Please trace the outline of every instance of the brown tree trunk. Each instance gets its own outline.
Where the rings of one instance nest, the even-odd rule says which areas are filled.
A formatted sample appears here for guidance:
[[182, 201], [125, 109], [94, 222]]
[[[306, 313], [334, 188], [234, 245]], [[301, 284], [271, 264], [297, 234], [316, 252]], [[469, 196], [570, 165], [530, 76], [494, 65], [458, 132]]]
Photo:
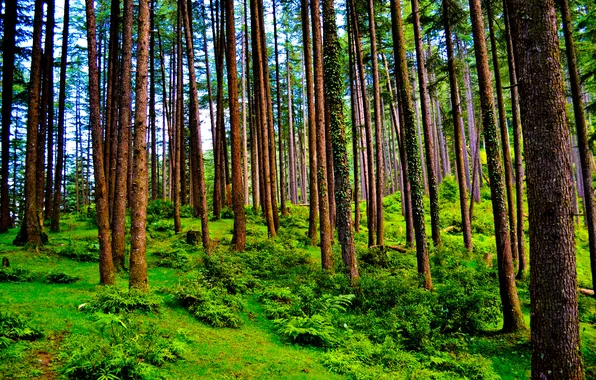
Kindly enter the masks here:
[[65, 0], [64, 5], [63, 33], [62, 38], [59, 95], [59, 100], [57, 140], [57, 153], [55, 175], [55, 186], [53, 196], [53, 208], [51, 224], [51, 230], [54, 232], [60, 232], [60, 215], [62, 200], [62, 186], [64, 162], [65, 113], [66, 87], [66, 68], [68, 52], [69, 24], [69, 0]]
[[417, 268], [425, 289], [432, 289], [432, 283], [425, 227], [423, 195], [423, 182], [421, 171], [420, 153], [416, 133], [416, 128], [414, 118], [414, 113], [405, 52], [405, 41], [399, 0], [391, 0], [392, 33], [396, 66], [395, 68], [398, 85], [400, 102], [403, 108], [405, 137], [404, 145], [407, 151], [408, 175], [411, 190], [412, 212], [416, 239], [417, 261]]
[[174, 123], [173, 139], [171, 143], [174, 145], [173, 152], [173, 175], [172, 188], [174, 208], [174, 223], [175, 233], [181, 232], [180, 209], [180, 202], [181, 204], [180, 193], [181, 164], [180, 157], [180, 136], [183, 130], [183, 80], [182, 45], [182, 15], [181, 7], [177, 6], [177, 27], [176, 50], [176, 106], [171, 108], [176, 109]]
[[298, 203], [298, 190], [296, 168], [296, 156], [295, 151], [296, 147], [294, 126], [293, 121], [293, 111], [291, 67], [290, 64], [289, 42], [286, 40], [286, 46], [287, 52], [286, 56], [287, 60], [286, 64], [287, 78], [287, 85], [288, 97], [287, 101], [288, 105], [288, 136], [289, 180], [290, 200], [294, 205]]
[[576, 259], [572, 204], [573, 196], [572, 175], [570, 168], [571, 158], [567, 143], [569, 131], [566, 121], [564, 86], [560, 63], [559, 42], [554, 0], [540, 1], [507, 0], [516, 61], [526, 164], [530, 244], [532, 251], [530, 258], [530, 280], [532, 343], [532, 379], [554, 378], [569, 379], [583, 379], [584, 375], [580, 345], [576, 270]]
[[313, 44], [315, 110], [317, 138], [316, 146], [317, 156], [317, 171], [318, 183], [321, 254], [322, 268], [327, 271], [333, 271], [333, 266], [331, 244], [333, 237], [331, 228], [329, 203], [328, 199], [327, 178], [332, 173], [327, 173], [325, 131], [325, 108], [323, 68], [323, 44], [321, 32], [321, 23], [320, 0], [311, 0], [310, 5], [312, 22]]
[[[351, 110], [352, 132], [352, 148], [353, 170], [354, 185], [353, 198], [355, 206], [354, 221], [354, 228], [355, 232], [359, 232], [360, 215], [359, 192], [359, 173], [358, 166], [359, 156], [358, 141], [359, 131], [361, 127], [360, 108], [360, 100], [356, 89], [357, 85], [355, 85], [356, 79], [354, 57], [354, 46], [353, 35], [350, 21], [347, 24], [349, 52], [349, 72], [350, 90]], [[351, 16], [349, 6], [348, 8], [348, 20]]]
[[130, 272], [129, 287], [139, 289], [143, 291], [148, 291], [148, 283], [146, 253], [146, 212], [148, 197], [148, 189], [147, 142], [146, 138], [147, 128], [147, 98], [149, 50], [150, 17], [149, 4], [150, 0], [139, 0], [138, 31], [135, 90], [134, 140], [133, 151], [133, 174], [131, 212], [131, 227]]
[[312, 246], [316, 246], [317, 242], [317, 229], [316, 222], [318, 215], [317, 157], [316, 152], [316, 143], [317, 139], [316, 132], [316, 122], [314, 106], [314, 96], [312, 66], [311, 41], [310, 34], [308, 0], [301, 0], [301, 12], [304, 58], [304, 65], [305, 69], [307, 101], [308, 117], [306, 121], [308, 128], [309, 166], [310, 171], [309, 176], [309, 227], [308, 236], [310, 237]]
[[12, 117], [13, 88], [14, 76], [15, 39], [17, 19], [17, 0], [5, 0], [5, 8], [3, 45], [2, 98], [2, 161], [1, 178], [0, 203], [0, 232], [7, 232], [12, 225], [12, 221], [10, 215], [10, 205], [9, 186], [8, 182], [9, 176], [10, 148], [10, 128]]
[[29, 104], [27, 118], [27, 143], [25, 165], [25, 184], [24, 189], [25, 203], [24, 218], [17, 236], [12, 243], [19, 246], [28, 243], [35, 245], [39, 245], [43, 244], [41, 227], [38, 213], [37, 190], [37, 185], [38, 133], [38, 127], [40, 120], [40, 102], [42, 67], [42, 50], [41, 46], [42, 34], [43, 4], [41, 0], [35, 0], [32, 49], [29, 92]]
[[195, 162], [197, 163], [197, 171], [196, 175], [198, 180], [197, 197], [199, 216], [201, 220], [201, 231], [203, 247], [208, 254], [210, 250], [210, 245], [206, 191], [203, 155], [199, 112], [197, 83], [194, 65], [194, 52], [192, 34], [186, 3], [186, 0], [181, 0], [179, 3], [182, 12], [186, 42], [187, 58], [189, 74], [190, 90], [190, 112], [194, 115], [191, 119], [194, 123], [190, 125], [191, 139], [191, 145], [190, 154], [194, 155]]
[[127, 186], [129, 154], [129, 149], [131, 134], [132, 94], [132, 36], [133, 14], [133, 0], [124, 0], [123, 4], [122, 37], [122, 45], [123, 53], [121, 67], [121, 76], [119, 106], [118, 139], [117, 144], [116, 181], [114, 192], [114, 199], [112, 225], [112, 251], [113, 263], [116, 271], [123, 271], [126, 265], [125, 260], [126, 209], [128, 190]]
[[[45, 57], [46, 55], [45, 82], [45, 103], [44, 107], [47, 113], [46, 117], [47, 123], [47, 165], [45, 187], [45, 196], [43, 197], [45, 213], [45, 217], [51, 219], [52, 217], [52, 207], [53, 175], [54, 121], [54, 53], [55, 4], [54, 0], [47, 1], [46, 32]], [[40, 195], [44, 193], [44, 188], [40, 186]], [[40, 183], [43, 187], [43, 179]]]
[[462, 219], [462, 230], [465, 247], [472, 252], [471, 224], [469, 210], [467, 207], [468, 191], [465, 179], [464, 157], [465, 151], [465, 146], [463, 138], [461, 134], [461, 112], [458, 85], [455, 64], [455, 58], [452, 40], [451, 17], [452, 17], [451, 0], [443, 0], [443, 14], [447, 52], [451, 100], [452, 113], [454, 128], [454, 140], [456, 168], [456, 173], [459, 186], [460, 208]]
[[372, 123], [370, 117], [370, 113], [368, 100], [366, 96], [366, 83], [365, 78], [361, 44], [357, 20], [357, 17], [354, 0], [350, 0], [350, 4], [352, 29], [354, 35], [356, 55], [356, 62], [358, 66], [358, 72], [359, 76], [358, 81], [360, 84], [360, 92], [363, 98], [362, 102], [364, 115], [366, 143], [367, 175], [367, 211], [368, 243], [369, 246], [375, 245], [375, 235], [377, 216], [376, 218], [377, 204], [376, 196], [377, 192], [373, 169], [374, 162], [372, 140]]
[[93, 152], [95, 183], [95, 199], [97, 210], [97, 216], [98, 234], [100, 249], [100, 259], [99, 263], [100, 281], [100, 285], [113, 285], [115, 281], [110, 241], [111, 237], [111, 233], [109, 223], [109, 217], [107, 193], [107, 183], [104, 170], [104, 166], [102, 130], [100, 122], [100, 112], [99, 91], [97, 58], [96, 35], [96, 25], [93, 0], [86, 1], [87, 33], [88, 59], [89, 73], [89, 97], [90, 119], [91, 129], [93, 141]]
[[584, 109], [579, 71], [576, 55], [572, 23], [568, 0], [558, 0], [562, 17], [568, 68], [570, 78], [571, 92], [574, 110], [574, 115], [577, 132], [578, 147], [584, 191], [584, 205], [585, 217], [589, 238], [589, 247], [593, 289], [596, 289], [596, 212], [594, 202], [594, 194], [592, 180], [593, 164], [593, 159], [589, 144], [587, 125]]
[[516, 217], [513, 190], [513, 177], [508, 130], [505, 113], [505, 108], [501, 80], [500, 69], [494, 29], [494, 22], [490, 2], [487, 2], [487, 13], [489, 24], [489, 30], [491, 45], [493, 67], [495, 78], [495, 86], [497, 93], [497, 104], [499, 116], [499, 125], [502, 149], [505, 178], [505, 184], [507, 199], [507, 207], [509, 222], [509, 226], [511, 253], [513, 259], [517, 261], [518, 255], [517, 233], [516, 222]]
[[469, 0], [470, 12], [474, 42], [474, 46], [480, 93], [483, 126], [490, 182], [498, 260], [498, 273], [503, 316], [503, 331], [510, 332], [525, 329], [516, 287], [507, 219], [507, 209], [505, 203], [505, 193], [501, 163], [499, 155], [498, 137], [494, 117], [493, 93], [488, 60], [480, 0]]
[[278, 144], [279, 150], [279, 163], [280, 173], [279, 177], [280, 197], [281, 215], [287, 216], [286, 201], [285, 181], [283, 151], [283, 136], [282, 119], [280, 93], [280, 73], [279, 62], [278, 39], [277, 29], [276, 6], [275, 0], [272, 1], [273, 12], [274, 41], [275, 61], [276, 94], [278, 134], [279, 138]]
[[155, 88], [155, 34], [154, 30], [155, 6], [155, 0], [151, 0], [150, 5], [150, 38], [149, 57], [150, 83], [149, 106], [149, 116], [151, 140], [151, 199], [156, 201], [158, 193], [157, 152], [156, 129], [156, 120], [155, 99], [156, 95]]
[[244, 207], [244, 192], [242, 170], [241, 145], [240, 119], [238, 97], [238, 84], [236, 64], [236, 43], [234, 17], [234, 0], [226, 0], [225, 4], [226, 32], [227, 41], [226, 48], [226, 57], [227, 67], [230, 122], [232, 161], [232, 197], [234, 216], [234, 225], [233, 242], [237, 251], [244, 251], [246, 238], [246, 221]]
[[438, 192], [434, 150], [434, 141], [432, 135], [432, 127], [430, 113], [430, 101], [427, 86], [427, 75], [425, 66], [422, 46], [420, 17], [419, 13], [418, 0], [411, 0], [415, 40], [418, 70], [418, 81], [419, 85], [420, 99], [425, 146], [427, 175], [430, 200], [431, 226], [432, 238], [435, 246], [441, 245], [440, 233]]

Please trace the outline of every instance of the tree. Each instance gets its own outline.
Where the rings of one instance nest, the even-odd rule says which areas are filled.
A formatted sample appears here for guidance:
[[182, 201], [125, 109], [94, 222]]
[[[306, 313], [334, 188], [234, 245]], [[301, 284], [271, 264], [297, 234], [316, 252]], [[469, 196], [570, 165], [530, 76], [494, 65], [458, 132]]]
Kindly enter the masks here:
[[307, 97], [308, 120], [305, 120], [308, 127], [309, 165], [309, 226], [308, 235], [311, 241], [311, 245], [316, 246], [317, 242], [316, 227], [316, 221], [318, 217], [318, 198], [317, 173], [316, 136], [316, 122], [314, 106], [314, 96], [312, 66], [311, 41], [310, 36], [309, 15], [308, 0], [301, 0], [301, 14], [305, 72], [306, 82], [305, 82]]
[[399, 98], [403, 108], [405, 137], [404, 145], [407, 153], [408, 179], [411, 190], [412, 212], [416, 239], [417, 265], [418, 273], [423, 277], [423, 285], [425, 289], [432, 289], [432, 283], [425, 227], [423, 195], [423, 182], [421, 170], [420, 153], [417, 139], [410, 85], [409, 81], [405, 50], [405, 41], [403, 33], [403, 25], [399, 0], [391, 0], [391, 9], [392, 31], [396, 67], [395, 68], [399, 92]]
[[10, 147], [10, 129], [12, 117], [12, 112], [15, 52], [16, 48], [15, 39], [17, 19], [17, 0], [5, 0], [4, 31], [2, 57], [3, 66], [2, 79], [2, 159], [0, 201], [0, 232], [6, 232], [11, 227], [12, 223], [10, 216], [9, 175]]
[[107, 193], [107, 184], [104, 165], [104, 158], [103, 139], [100, 121], [100, 108], [97, 58], [96, 27], [96, 22], [93, 0], [87, 0], [86, 5], [89, 82], [89, 101], [91, 130], [93, 143], [93, 156], [95, 183], [95, 196], [100, 254], [99, 268], [101, 285], [113, 285], [115, 282], [110, 239], [111, 241], [111, 233], [109, 225], [109, 215]]
[[497, 248], [498, 273], [503, 316], [503, 331], [510, 332], [525, 329], [523, 318], [516, 288], [507, 220], [507, 208], [505, 204], [505, 199], [502, 168], [499, 154], [498, 137], [494, 117], [494, 105], [492, 85], [490, 75], [480, 0], [469, 0], [470, 12], [474, 42], [474, 47], [479, 84], [482, 115], [482, 119], [490, 181], [492, 206], [495, 229], [495, 233]]
[[424, 60], [424, 55], [422, 45], [420, 19], [418, 0], [411, 0], [412, 6], [412, 12], [416, 51], [416, 56], [421, 108], [425, 147], [427, 175], [430, 200], [431, 226], [432, 238], [435, 246], [439, 246], [441, 242], [440, 235], [439, 210], [438, 190], [437, 185], [434, 146], [430, 113], [430, 101], [427, 86], [427, 75]]
[[331, 272], [333, 269], [331, 242], [333, 238], [333, 232], [331, 229], [329, 204], [327, 188], [327, 181], [328, 175], [333, 175], [327, 172], [325, 133], [325, 117], [323, 65], [323, 44], [321, 32], [321, 23], [320, 0], [311, 0], [310, 4], [311, 16], [312, 20], [314, 79], [315, 119], [317, 135], [316, 147], [317, 157], [317, 167], [319, 214], [321, 256], [322, 268]]
[[570, 167], [571, 157], [567, 145], [569, 131], [566, 120], [564, 84], [560, 64], [559, 42], [554, 0], [538, 1], [507, 0], [517, 67], [526, 164], [530, 244], [532, 248], [530, 259], [530, 281], [532, 341], [532, 379], [548, 378], [550, 373], [558, 378], [575, 379], [584, 379], [579, 330], [575, 247], [572, 204], [573, 190]]
[[233, 242], [237, 251], [244, 251], [245, 247], [246, 233], [246, 221], [244, 207], [244, 190], [243, 185], [241, 147], [240, 120], [238, 96], [238, 83], [236, 61], [236, 44], [235, 29], [234, 6], [234, 0], [226, 0], [224, 5], [226, 18], [226, 36], [227, 40], [226, 53], [230, 122], [232, 161], [232, 199], [234, 215], [234, 225]]
[[117, 139], [113, 144], [117, 144], [117, 153], [113, 210], [112, 227], [112, 253], [115, 270], [122, 271], [125, 267], [125, 245], [126, 223], [126, 209], [128, 193], [128, 176], [129, 148], [131, 136], [132, 92], [132, 39], [133, 17], [133, 0], [123, 0], [122, 36], [122, 48], [121, 77], [119, 101], [119, 117]]
[[13, 244], [18, 245], [22, 245], [29, 243], [35, 245], [39, 245], [43, 244], [42, 233], [38, 212], [37, 183], [38, 126], [40, 121], [40, 102], [42, 67], [42, 51], [41, 47], [43, 8], [42, 0], [36, 0], [34, 12], [33, 39], [29, 91], [29, 105], [27, 117], [27, 143], [25, 169], [25, 204], [24, 217], [17, 237], [14, 239]]
[[55, 185], [53, 197], [53, 206], [51, 230], [54, 232], [60, 232], [60, 211], [62, 200], [62, 175], [64, 164], [64, 144], [65, 130], [66, 76], [68, 53], [69, 25], [69, 0], [65, 0], [64, 5], [63, 33], [62, 42], [60, 72], [58, 121], [57, 140], [57, 153], [55, 175]]
[[133, 147], [133, 172], [131, 212], [131, 229], [130, 272], [129, 287], [139, 289], [143, 291], [148, 291], [148, 284], [146, 254], [146, 211], [148, 199], [147, 138], [147, 98], [150, 24], [149, 0], [139, 0], [138, 29], [137, 58], [135, 88], [134, 142]]
[[580, 78], [576, 55], [569, 4], [567, 0], [558, 0], [559, 5], [562, 17], [570, 85], [577, 136], [578, 147], [581, 165], [582, 176], [584, 191], [584, 200], [585, 217], [589, 238], [589, 247], [591, 267], [593, 289], [596, 289], [596, 211], [594, 201], [594, 193], [592, 181], [593, 163], [593, 159], [589, 144], [587, 126], [582, 95]]
[[342, 259], [349, 272], [351, 285], [356, 285], [359, 279], [352, 226], [351, 195], [351, 187], [349, 177], [349, 165], [347, 149], [347, 143], [343, 118], [343, 82], [341, 77], [339, 60], [340, 48], [337, 32], [334, 4], [333, 0], [323, 0], [324, 58], [325, 102], [329, 111], [330, 133], [332, 137], [334, 167], [335, 175], [335, 197], [337, 208], [337, 224], [339, 240], [342, 250]]

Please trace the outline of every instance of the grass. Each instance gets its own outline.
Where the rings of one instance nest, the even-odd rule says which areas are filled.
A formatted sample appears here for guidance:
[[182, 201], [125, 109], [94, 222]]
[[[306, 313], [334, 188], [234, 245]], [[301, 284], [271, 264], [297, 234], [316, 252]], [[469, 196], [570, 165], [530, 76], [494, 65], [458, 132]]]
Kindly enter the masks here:
[[[341, 375], [330, 371], [323, 363], [326, 354], [323, 349], [292, 344], [275, 333], [274, 323], [264, 316], [262, 305], [255, 294], [247, 294], [240, 317], [243, 323], [240, 328], [215, 328], [199, 322], [185, 308], [178, 306], [166, 290], [174, 288], [191, 273], [188, 268], [174, 269], [157, 266], [157, 258], [150, 253], [181, 246], [190, 257], [191, 264], [195, 266], [200, 264], [200, 249], [190, 249], [185, 243], [185, 234], [174, 235], [171, 231], [155, 231], [150, 229], [147, 237], [150, 291], [164, 298], [164, 306], [154, 313], [130, 315], [136, 321], [151, 322], [172, 333], [182, 328], [189, 338], [187, 351], [182, 360], [159, 367], [159, 375], [168, 379], [202, 378], [209, 379], [265, 379], [269, 378], [304, 379], [354, 378], [354, 375]], [[78, 262], [60, 256], [54, 253], [69, 244], [87, 244], [97, 240], [97, 231], [88, 220], [67, 214], [62, 219], [63, 232], [49, 234], [50, 242], [47, 247], [36, 250], [11, 246], [17, 229], [0, 236], [0, 255], [8, 258], [12, 267], [27, 269], [34, 273], [34, 281], [25, 283], [0, 283], [0, 308], [23, 315], [31, 324], [44, 332], [44, 338], [34, 341], [17, 341], [4, 349], [0, 348], [0, 378], [58, 378], [65, 359], [60, 355], [67, 341], [83, 336], [96, 336], [97, 332], [87, 313], [79, 311], [79, 305], [89, 302], [98, 290], [98, 264], [91, 262]], [[487, 326], [482, 333], [465, 337], [466, 354], [482, 356], [490, 362], [494, 372], [502, 379], [528, 379], [530, 372], [529, 332], [505, 335], [498, 333], [498, 326]], [[476, 268], [486, 251], [494, 250], [494, 237], [489, 234], [493, 222], [489, 201], [475, 206], [474, 253], [463, 258], [465, 267]], [[406, 247], [405, 227], [397, 197], [386, 198], [385, 222], [386, 244]], [[582, 344], [587, 377], [596, 378], [596, 329], [593, 323], [581, 322]], [[587, 248], [587, 233], [580, 227], [577, 233], [578, 280], [581, 287], [592, 287]], [[233, 219], [210, 221], [210, 235], [216, 245], [227, 245], [231, 238]], [[441, 199], [443, 228], [449, 227], [458, 217], [457, 202]], [[73, 284], [46, 284], [42, 279], [48, 272], [59, 272], [82, 278]], [[529, 303], [528, 280], [517, 283], [526, 323], [529, 327]], [[460, 233], [443, 233], [444, 243], [458, 252], [464, 252]], [[362, 223], [356, 238], [358, 248], [365, 247], [367, 238], [365, 205], [361, 204]], [[315, 266], [320, 265], [320, 252], [317, 247], [303, 246], [299, 236], [295, 236], [300, 251], [305, 249]], [[248, 225], [253, 232], [252, 241], [266, 240], [267, 229], [262, 223]], [[200, 220], [191, 218], [182, 218], [183, 231], [200, 230]], [[290, 212], [298, 218], [306, 218], [309, 209], [296, 206]], [[116, 287], [126, 290], [128, 282], [126, 274], [118, 274]], [[424, 353], [413, 353], [420, 362], [432, 359]], [[433, 374], [422, 371], [415, 378], [435, 378]], [[589, 312], [596, 316], [596, 308], [592, 303]], [[294, 230], [306, 236], [306, 228]], [[427, 215], [428, 233], [430, 237], [430, 220]], [[301, 281], [301, 274], [296, 274], [295, 281]], [[526, 248], [529, 253], [527, 236]]]

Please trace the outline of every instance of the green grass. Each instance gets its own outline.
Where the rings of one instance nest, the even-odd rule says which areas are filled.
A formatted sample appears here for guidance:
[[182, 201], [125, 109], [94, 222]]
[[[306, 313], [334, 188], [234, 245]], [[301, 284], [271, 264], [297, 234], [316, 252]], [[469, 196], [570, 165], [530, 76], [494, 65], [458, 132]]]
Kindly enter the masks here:
[[[156, 231], [149, 228], [148, 235], [149, 284], [152, 292], [163, 298], [164, 304], [157, 312], [145, 314], [132, 313], [129, 317], [137, 321], [152, 322], [172, 334], [182, 328], [189, 338], [183, 359], [160, 367], [158, 375], [168, 379], [202, 378], [209, 379], [272, 379], [403, 378], [406, 372], [418, 378], [457, 378], [454, 374], [441, 376], [425, 367], [412, 372], [386, 371], [381, 364], [362, 364], [360, 368], [366, 376], [332, 373], [324, 363], [330, 353], [321, 348], [298, 346], [279, 336], [272, 321], [266, 318], [257, 294], [250, 292], [243, 296], [243, 308], [239, 315], [242, 321], [241, 328], [214, 328], [200, 322], [191, 315], [188, 310], [177, 304], [168, 292], [197, 271], [193, 267], [202, 267], [201, 249], [187, 247], [185, 232], [177, 235], [170, 231]], [[64, 215], [62, 221], [63, 232], [49, 233], [50, 243], [42, 249], [21, 248], [11, 245], [16, 229], [0, 236], [0, 255], [8, 258], [12, 267], [27, 269], [34, 273], [34, 281], [25, 283], [0, 283], [0, 308], [25, 316], [31, 324], [44, 332], [44, 338], [34, 341], [18, 341], [0, 351], [0, 378], [61, 378], [60, 371], [64, 363], [63, 348], [69, 341], [85, 336], [100, 337], [89, 314], [78, 310], [79, 305], [90, 302], [98, 290], [98, 263], [78, 262], [60, 256], [55, 253], [69, 244], [86, 244], [97, 241], [97, 231], [89, 220], [75, 215]], [[500, 379], [528, 379], [530, 372], [529, 332], [505, 336], [498, 332], [498, 325], [488, 325], [478, 334], [448, 337], [438, 353], [457, 355], [474, 355], [487, 361]], [[475, 206], [474, 227], [474, 250], [472, 254], [465, 253], [461, 236], [457, 231], [443, 234], [443, 241], [466, 268], [478, 269], [485, 254], [494, 251], [494, 238], [491, 234], [492, 220], [490, 201]], [[307, 281], [304, 271], [317, 271], [320, 264], [320, 250], [303, 244], [307, 227], [288, 229], [293, 246], [305, 251], [312, 262], [290, 274], [291, 278], [265, 280], [264, 286], [285, 286]], [[405, 225], [397, 195], [385, 199], [385, 222], [386, 244], [405, 247]], [[581, 322], [583, 352], [587, 377], [596, 377], [596, 328], [591, 322]], [[580, 226], [577, 233], [577, 272], [580, 287], [592, 287], [586, 231]], [[179, 270], [157, 266], [158, 259], [151, 252], [183, 249], [190, 258], [189, 266]], [[210, 221], [210, 235], [216, 246], [225, 250], [232, 236], [233, 219]], [[459, 214], [457, 202], [441, 199], [442, 229], [458, 222]], [[78, 282], [70, 284], [48, 284], [41, 281], [48, 272], [59, 272], [82, 278]], [[249, 223], [249, 243], [266, 241], [267, 228], [261, 223]], [[518, 282], [518, 289], [526, 322], [529, 327], [529, 303], [528, 280]], [[360, 206], [363, 218], [356, 239], [357, 249], [366, 249], [367, 236], [365, 206], [363, 202]], [[410, 355], [423, 367], [435, 353], [428, 351], [404, 351], [404, 355]], [[200, 230], [200, 220], [192, 218], [182, 218], [183, 231]], [[396, 253], [397, 257], [406, 257], [407, 273], [415, 273], [414, 251], [407, 254]], [[292, 216], [304, 220], [308, 214], [307, 207], [291, 207]], [[126, 274], [118, 274], [116, 288], [127, 289], [128, 281]], [[450, 348], [451, 340], [457, 345], [462, 344], [464, 348]], [[427, 233], [430, 237], [430, 220], [427, 214]], [[596, 315], [593, 302], [587, 312]], [[279, 237], [275, 246], [283, 249]], [[529, 253], [528, 238], [526, 234], [526, 248]], [[350, 314], [345, 318], [360, 318]]]

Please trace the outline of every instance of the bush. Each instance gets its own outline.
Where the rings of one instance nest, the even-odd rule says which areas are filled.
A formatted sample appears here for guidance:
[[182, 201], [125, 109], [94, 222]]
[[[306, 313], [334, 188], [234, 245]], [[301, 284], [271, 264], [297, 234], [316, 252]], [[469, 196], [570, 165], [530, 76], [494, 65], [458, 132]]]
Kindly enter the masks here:
[[31, 282], [33, 279], [33, 274], [28, 270], [23, 268], [13, 267], [0, 267], [0, 282]]
[[76, 261], [83, 262], [99, 262], [99, 243], [95, 241], [93, 242], [86, 242], [76, 241], [70, 240], [68, 244], [63, 248], [55, 253], [59, 255]]
[[178, 286], [175, 290], [171, 292], [179, 303], [183, 306], [187, 308], [192, 315], [199, 320], [209, 325], [216, 327], [224, 327], [239, 328], [242, 322], [236, 313], [242, 310], [242, 305], [238, 298], [227, 293], [222, 288], [208, 288], [202, 285], [200, 277], [192, 280], [188, 280], [185, 284]]
[[158, 220], [157, 220], [147, 224], [147, 229], [150, 229], [154, 231], [161, 232], [174, 231], [174, 224], [173, 220], [166, 220], [160, 219]]
[[147, 208], [147, 223], [148, 225], [163, 219], [170, 219], [174, 217], [174, 205], [172, 201], [160, 199], [148, 201]]
[[172, 250], [165, 250], [155, 251], [152, 253], [158, 260], [156, 266], [177, 269], [189, 269], [191, 262], [191, 256], [187, 254], [184, 250], [180, 249], [176, 249]]
[[5, 348], [15, 341], [22, 340], [32, 341], [40, 338], [44, 335], [39, 329], [30, 325], [30, 323], [21, 316], [15, 313], [9, 312], [0, 312], [0, 349]]
[[188, 343], [184, 330], [179, 330], [174, 334], [160, 329], [157, 325], [141, 323], [111, 314], [95, 313], [95, 322], [96, 334], [91, 334], [66, 343], [61, 355], [65, 362], [61, 372], [65, 377], [73, 379], [152, 379], [160, 377], [157, 368], [167, 362], [174, 362], [183, 357]]
[[157, 296], [134, 289], [126, 290], [120, 290], [113, 287], [105, 287], [96, 293], [94, 299], [85, 305], [82, 309], [86, 311], [109, 313], [116, 313], [138, 311], [144, 313], [157, 311], [161, 305], [161, 299]]
[[82, 278], [81, 277], [73, 276], [71, 276], [65, 273], [57, 272], [50, 272], [45, 276], [44, 281], [45, 283], [58, 284], [64, 284], [73, 283], [78, 281]]

